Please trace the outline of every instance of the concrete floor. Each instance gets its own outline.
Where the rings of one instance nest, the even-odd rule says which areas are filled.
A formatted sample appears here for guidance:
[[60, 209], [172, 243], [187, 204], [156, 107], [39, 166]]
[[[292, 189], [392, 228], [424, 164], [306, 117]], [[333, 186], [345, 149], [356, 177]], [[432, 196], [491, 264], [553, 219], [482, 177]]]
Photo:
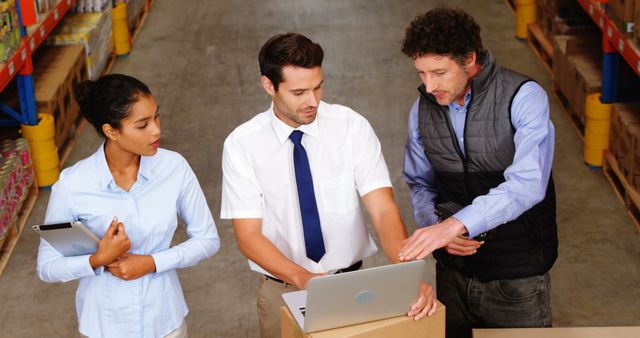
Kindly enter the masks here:
[[[408, 190], [401, 178], [402, 153], [406, 135], [407, 113], [417, 94], [416, 88], [419, 82], [411, 63], [399, 50], [405, 28], [415, 15], [432, 7], [437, 1], [414, 0], [288, 1], [177, 1], [157, 0], [141, 35], [129, 57], [118, 61], [112, 72], [131, 74], [147, 82], [161, 107], [163, 130], [163, 147], [183, 153], [196, 172], [217, 222], [223, 245], [215, 257], [189, 269], [181, 270], [180, 275], [190, 311], [187, 322], [191, 337], [258, 337], [255, 304], [256, 279], [235, 244], [230, 222], [219, 220], [221, 142], [233, 128], [266, 108], [269, 102], [260, 85], [257, 55], [260, 47], [270, 35], [288, 31], [298, 31], [321, 43], [325, 51], [325, 100], [350, 106], [368, 118], [380, 138], [404, 218], [411, 231], [415, 228], [411, 215]], [[557, 187], [560, 256], [552, 271], [554, 326], [595, 326], [640, 325], [640, 239], [601, 172], [589, 170], [583, 163], [581, 143], [555, 101], [551, 99], [552, 118], [557, 131], [554, 173]], [[26, 229], [0, 281], [0, 337], [75, 337], [77, 332], [74, 298], [76, 283], [44, 284], [34, 274], [38, 236]], [[531, 76], [549, 90], [551, 85], [550, 77], [526, 45], [514, 39], [514, 18], [502, 0], [480, 1], [455, 1], [473, 15], [482, 26], [484, 42], [502, 64]], [[91, 128], [86, 128], [66, 165], [70, 165], [94, 152], [101, 141]], [[28, 224], [42, 222], [50, 192], [42, 191]], [[384, 264], [386, 259], [380, 254], [366, 262], [367, 266]], [[183, 240], [186, 235], [180, 230], [175, 241]]]

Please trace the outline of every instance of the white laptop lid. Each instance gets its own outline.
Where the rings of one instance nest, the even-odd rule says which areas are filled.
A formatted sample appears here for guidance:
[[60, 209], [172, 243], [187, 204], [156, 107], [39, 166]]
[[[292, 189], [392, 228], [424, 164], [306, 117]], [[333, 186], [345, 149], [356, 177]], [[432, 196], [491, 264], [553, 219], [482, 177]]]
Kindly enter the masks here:
[[283, 294], [283, 298], [301, 328], [306, 332], [312, 332], [403, 315], [407, 313], [410, 307], [416, 299], [426, 270], [426, 262], [421, 260], [376, 267], [352, 272], [317, 277], [310, 280], [307, 290]]

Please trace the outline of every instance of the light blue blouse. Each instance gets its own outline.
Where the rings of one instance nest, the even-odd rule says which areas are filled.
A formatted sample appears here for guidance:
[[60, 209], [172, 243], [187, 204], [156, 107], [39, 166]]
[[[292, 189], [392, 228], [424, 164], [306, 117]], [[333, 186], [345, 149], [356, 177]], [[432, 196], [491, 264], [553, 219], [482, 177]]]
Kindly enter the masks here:
[[[212, 256], [219, 250], [220, 242], [212, 216], [197, 178], [185, 159], [177, 153], [160, 148], [155, 156], [141, 158], [137, 180], [129, 192], [122, 190], [115, 182], [107, 166], [103, 144], [95, 154], [62, 171], [59, 180], [53, 187], [46, 214], [45, 223], [54, 223], [73, 220], [81, 221], [101, 239], [114, 216], [121, 221], [131, 242], [130, 254], [151, 255], [155, 261], [156, 272], [131, 281], [124, 281], [101, 268], [91, 269], [88, 256], [64, 257], [44, 240], [40, 242], [37, 264], [38, 275], [44, 282], [63, 282], [79, 279], [79, 284], [76, 294], [76, 305], [80, 333], [92, 337], [162, 337], [180, 326], [188, 312], [176, 269], [192, 266], [204, 259]], [[178, 222], [178, 215], [184, 222], [190, 239], [178, 245], [170, 247]]]

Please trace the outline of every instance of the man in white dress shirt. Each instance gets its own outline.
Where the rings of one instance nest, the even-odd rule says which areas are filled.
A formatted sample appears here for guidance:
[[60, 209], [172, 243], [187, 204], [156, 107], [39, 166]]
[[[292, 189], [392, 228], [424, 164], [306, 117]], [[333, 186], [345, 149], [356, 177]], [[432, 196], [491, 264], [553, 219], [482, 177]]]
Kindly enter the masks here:
[[[398, 262], [398, 253], [407, 234], [394, 198], [388, 170], [381, 152], [380, 142], [366, 119], [348, 107], [321, 102], [323, 78], [321, 66], [324, 54], [321, 46], [298, 33], [275, 35], [264, 44], [259, 55], [263, 89], [272, 99], [271, 107], [235, 129], [224, 142], [221, 217], [232, 221], [239, 248], [248, 259], [251, 269], [260, 273], [257, 305], [262, 338], [280, 336], [279, 308], [283, 303], [280, 294], [305, 288], [310, 278], [324, 274], [356, 270], [362, 266], [362, 259], [374, 254], [378, 248], [368, 233], [360, 204], [360, 198], [367, 209], [389, 261]], [[435, 311], [435, 302], [431, 286], [423, 282], [417, 300], [407, 314], [418, 319]]]

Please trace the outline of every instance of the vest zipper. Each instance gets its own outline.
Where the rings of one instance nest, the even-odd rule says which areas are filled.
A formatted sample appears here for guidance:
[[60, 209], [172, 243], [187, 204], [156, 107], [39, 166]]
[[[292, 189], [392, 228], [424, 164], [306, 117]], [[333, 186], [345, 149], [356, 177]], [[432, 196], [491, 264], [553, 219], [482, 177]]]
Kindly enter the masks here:
[[470, 189], [468, 175], [468, 152], [467, 137], [467, 132], [468, 120], [471, 110], [471, 106], [473, 102], [474, 97], [472, 95], [468, 104], [466, 108], [465, 117], [465, 122], [463, 130], [464, 154], [465, 156], [463, 160], [464, 168], [464, 173], [466, 189], [469, 195], [473, 195], [473, 193]]
[[[464, 166], [466, 167], [465, 155], [461, 152], [460, 147], [455, 131], [452, 126], [449, 115], [449, 108], [447, 107], [444, 113], [448, 128], [451, 135], [454, 146], [455, 149], [457, 153], [462, 161]], [[466, 128], [466, 120], [465, 122], [465, 130]], [[465, 145], [465, 153], [466, 151], [466, 143]], [[465, 171], [466, 173], [466, 169], [465, 167]]]
[[470, 193], [468, 181], [468, 157], [466, 137], [467, 124], [469, 115], [469, 108], [473, 100], [472, 96], [467, 106], [467, 110], [465, 114], [465, 124], [463, 130], [464, 154], [462, 153], [458, 139], [452, 125], [449, 114], [449, 107], [446, 108], [445, 115], [446, 120], [454, 145], [455, 149], [461, 160], [463, 165], [464, 173], [464, 177], [466, 189], [468, 193]]

